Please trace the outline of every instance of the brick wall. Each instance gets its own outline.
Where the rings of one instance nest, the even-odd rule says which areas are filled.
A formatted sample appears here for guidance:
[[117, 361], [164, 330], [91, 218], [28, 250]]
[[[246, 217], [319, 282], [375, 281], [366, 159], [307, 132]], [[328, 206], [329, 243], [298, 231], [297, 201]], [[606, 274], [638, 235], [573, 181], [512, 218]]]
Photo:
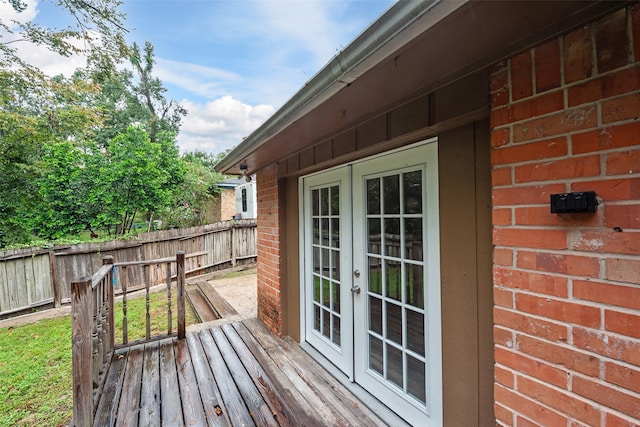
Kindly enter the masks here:
[[273, 165], [258, 172], [256, 177], [257, 191], [257, 250], [258, 318], [278, 336], [281, 332], [281, 303], [280, 280], [281, 275], [280, 252], [280, 229], [279, 225], [280, 199], [280, 191], [277, 178], [277, 167]]
[[[636, 4], [497, 64], [491, 71], [494, 256], [495, 414], [499, 425], [581, 426], [585, 425], [630, 426], [640, 423], [640, 7]], [[596, 214], [550, 214], [549, 197], [551, 193], [596, 190], [599, 203]]]
[[230, 220], [236, 212], [235, 201], [235, 189], [223, 189], [219, 196], [206, 208], [206, 218], [208, 223]]

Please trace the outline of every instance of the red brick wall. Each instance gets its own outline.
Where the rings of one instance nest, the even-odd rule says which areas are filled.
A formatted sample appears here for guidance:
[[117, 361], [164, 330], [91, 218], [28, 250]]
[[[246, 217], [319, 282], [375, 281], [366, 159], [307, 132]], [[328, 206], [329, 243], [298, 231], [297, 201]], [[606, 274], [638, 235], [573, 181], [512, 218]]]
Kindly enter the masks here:
[[281, 303], [280, 280], [281, 275], [280, 252], [280, 229], [279, 225], [280, 199], [280, 191], [277, 176], [277, 167], [273, 165], [258, 172], [256, 177], [258, 210], [257, 221], [257, 250], [258, 318], [278, 336], [281, 332]]
[[[492, 68], [491, 93], [494, 253], [495, 414], [499, 425], [581, 426], [586, 425], [628, 426], [640, 424], [640, 5], [636, 4], [509, 59]], [[595, 214], [550, 214], [549, 194], [595, 190], [600, 203]]]

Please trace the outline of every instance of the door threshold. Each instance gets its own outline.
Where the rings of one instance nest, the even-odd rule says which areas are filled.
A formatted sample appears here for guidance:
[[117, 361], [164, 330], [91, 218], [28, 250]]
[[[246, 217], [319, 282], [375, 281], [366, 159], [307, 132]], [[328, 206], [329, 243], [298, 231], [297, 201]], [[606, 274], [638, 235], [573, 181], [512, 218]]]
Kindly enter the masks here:
[[323, 355], [308, 343], [304, 342], [298, 345], [327, 371], [334, 378], [339, 382], [366, 406], [370, 410], [376, 414], [379, 418], [389, 426], [406, 427], [412, 427], [406, 422], [379, 400], [373, 396], [366, 390], [355, 382], [351, 382], [348, 377]]

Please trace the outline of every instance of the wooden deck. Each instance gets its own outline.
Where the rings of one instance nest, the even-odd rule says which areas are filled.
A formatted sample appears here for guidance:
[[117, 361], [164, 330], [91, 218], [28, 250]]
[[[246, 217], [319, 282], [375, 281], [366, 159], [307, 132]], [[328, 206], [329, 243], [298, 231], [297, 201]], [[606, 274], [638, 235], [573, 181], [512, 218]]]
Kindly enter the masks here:
[[149, 426], [153, 425], [182, 426], [365, 426], [386, 425], [292, 341], [275, 337], [256, 318], [188, 333], [185, 340], [168, 339], [120, 350], [114, 355], [95, 417], [95, 426]]

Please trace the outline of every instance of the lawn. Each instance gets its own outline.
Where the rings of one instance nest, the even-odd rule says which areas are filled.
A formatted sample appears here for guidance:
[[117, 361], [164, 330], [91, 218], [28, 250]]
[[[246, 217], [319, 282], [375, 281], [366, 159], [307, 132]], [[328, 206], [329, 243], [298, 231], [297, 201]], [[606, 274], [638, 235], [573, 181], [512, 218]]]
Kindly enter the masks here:
[[[72, 412], [71, 325], [70, 315], [15, 327], [0, 329], [0, 426], [57, 426], [68, 425]], [[128, 301], [129, 340], [145, 337], [145, 299], [143, 295]], [[151, 293], [150, 310], [152, 321], [152, 335], [167, 332], [166, 300], [166, 292]], [[116, 342], [122, 342], [122, 325], [121, 303], [116, 303]], [[188, 303], [186, 309], [186, 325], [196, 323], [196, 319]], [[174, 289], [173, 294], [173, 331], [177, 328], [176, 294]]]

